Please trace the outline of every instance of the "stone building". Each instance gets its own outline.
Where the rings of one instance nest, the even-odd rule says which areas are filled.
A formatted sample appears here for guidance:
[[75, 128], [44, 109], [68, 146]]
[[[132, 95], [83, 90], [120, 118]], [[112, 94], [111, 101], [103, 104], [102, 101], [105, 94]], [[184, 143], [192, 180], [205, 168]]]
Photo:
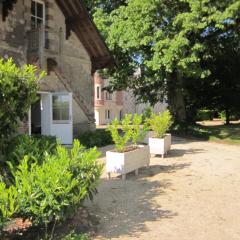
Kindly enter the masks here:
[[61, 140], [63, 144], [71, 144], [73, 136], [79, 134], [80, 131], [93, 129], [95, 127], [94, 110], [94, 104], [93, 75], [96, 70], [107, 67], [114, 62], [109, 51], [83, 5], [81, 0], [0, 0], [0, 57], [4, 58], [8, 58], [12, 57], [16, 63], [20, 66], [26, 63], [33, 64], [46, 71], [48, 75], [40, 82], [39, 97], [39, 101], [30, 108], [27, 124], [22, 124], [22, 128], [25, 128], [31, 134], [55, 135]]
[[[124, 91], [117, 91], [110, 93], [103, 89], [109, 86], [109, 81], [101, 76], [97, 71], [94, 75], [94, 87], [95, 91], [94, 110], [96, 122], [97, 126], [101, 125], [105, 125], [109, 123], [116, 118], [119, 120], [123, 119], [124, 114], [140, 114], [144, 113], [145, 109], [152, 106], [148, 103], [138, 103], [137, 99], [134, 95], [132, 90], [128, 89]], [[155, 113], [159, 113], [165, 111], [168, 106], [165, 100], [164, 102], [159, 102], [155, 104], [152, 108]]]
[[123, 92], [121, 91], [117, 91], [113, 93], [110, 93], [103, 89], [108, 86], [109, 82], [108, 79], [103, 79], [97, 71], [94, 76], [95, 93], [94, 108], [96, 123], [96, 125], [104, 125], [109, 123], [114, 119], [116, 118], [120, 120], [123, 116]]

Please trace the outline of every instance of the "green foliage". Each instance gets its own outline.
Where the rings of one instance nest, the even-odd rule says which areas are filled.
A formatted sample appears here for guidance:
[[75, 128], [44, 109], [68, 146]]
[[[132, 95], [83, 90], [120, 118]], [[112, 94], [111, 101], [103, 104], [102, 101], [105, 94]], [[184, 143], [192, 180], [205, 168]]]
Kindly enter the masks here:
[[132, 143], [136, 146], [138, 141], [143, 139], [145, 136], [145, 132], [140, 126], [142, 122], [142, 115], [134, 114], [132, 120], [131, 131], [131, 135]]
[[[125, 147], [126, 147], [127, 143], [131, 141], [136, 146], [138, 141], [144, 138], [146, 132], [145, 129], [141, 129], [142, 117], [142, 115], [134, 114], [135, 115], [129, 114], [125, 114], [123, 119], [120, 121], [116, 119], [112, 121], [112, 123], [108, 125], [107, 131], [111, 133], [114, 144], [115, 142], [116, 150], [119, 152], [123, 152]], [[121, 133], [119, 130], [120, 128], [122, 131]]]
[[61, 239], [62, 240], [90, 240], [90, 238], [88, 234], [77, 234], [73, 232], [69, 234]]
[[[131, 138], [132, 134], [130, 125], [131, 123], [131, 121], [132, 115], [128, 114], [126, 114], [122, 120], [122, 121], [117, 120], [119, 119], [115, 119], [108, 125], [107, 129], [111, 134], [113, 141], [115, 144], [117, 151], [122, 152], [126, 146], [126, 145]], [[123, 134], [120, 133], [119, 128], [121, 128], [123, 132]]]
[[12, 186], [8, 188], [6, 186], [3, 182], [0, 182], [0, 235], [2, 229], [5, 225], [8, 220], [9, 220], [17, 210], [18, 209], [17, 200], [17, 189], [13, 186]]
[[[218, 105], [225, 108], [230, 107], [232, 102], [236, 103], [239, 98], [239, 89], [238, 85], [239, 73], [238, 69], [239, 63], [239, 22], [240, 0], [224, 0], [183, 0], [179, 1], [139, 0], [120, 1], [117, 5], [116, 1], [94, 0], [90, 2], [96, 7], [92, 10], [95, 23], [100, 30], [118, 62], [117, 67], [108, 72], [112, 89], [132, 88], [137, 96], [144, 101], [149, 101], [153, 104], [161, 100], [167, 95], [170, 107], [176, 119], [185, 121], [186, 117], [185, 111], [190, 109], [191, 102], [196, 101], [199, 95], [202, 100], [211, 98], [208, 89], [216, 87], [217, 92], [212, 100]], [[200, 90], [202, 84], [206, 84], [206, 88], [200, 95], [194, 94], [186, 106], [185, 101], [189, 98], [186, 85], [193, 82], [190, 88]], [[139, 66], [142, 71], [138, 78], [132, 77], [134, 72]], [[227, 65], [223, 64], [224, 55], [228, 52]], [[236, 72], [238, 77], [230, 78], [226, 76]], [[212, 77], [212, 81], [204, 81], [207, 77]], [[204, 106], [198, 108], [209, 107], [206, 101]], [[231, 95], [228, 91], [237, 93]], [[236, 51], [229, 51], [235, 47]], [[218, 70], [214, 69], [219, 64]], [[212, 62], [213, 67], [208, 62]], [[223, 69], [225, 73], [221, 74]]]
[[172, 124], [172, 117], [169, 111], [170, 110], [166, 110], [158, 115], [157, 114], [153, 114], [152, 117], [147, 120], [148, 123], [152, 131], [154, 131], [154, 137], [159, 138], [163, 138], [166, 133], [169, 129]]
[[25, 65], [21, 68], [19, 68], [14, 64], [12, 59], [6, 60], [0, 59], [0, 118], [0, 144], [2, 147], [0, 150], [0, 155], [5, 155], [4, 148], [9, 144], [10, 138], [16, 131], [18, 126], [19, 120], [23, 119], [28, 111], [30, 106], [37, 98], [38, 81], [44, 76], [44, 73], [37, 75], [37, 68], [33, 66], [29, 65]]
[[113, 141], [110, 133], [105, 131], [104, 129], [97, 129], [96, 131], [92, 131], [86, 132], [80, 135], [78, 138], [80, 140], [81, 144], [88, 148], [95, 147], [93, 146], [100, 147], [106, 146], [114, 143], [113, 142]]
[[17, 166], [22, 159], [27, 155], [29, 159], [29, 163], [34, 162], [38, 162], [36, 163], [41, 164], [43, 161], [46, 153], [51, 154], [56, 153], [57, 143], [56, 137], [50, 136], [40, 136], [19, 135], [13, 139], [12, 140], [10, 145], [8, 149], [7, 159], [12, 165]]
[[210, 110], [204, 109], [203, 110], [199, 110], [197, 114], [197, 120], [199, 121], [212, 120], [214, 116], [214, 112]]
[[154, 112], [152, 107], [148, 107], [146, 108], [145, 108], [143, 113], [142, 116], [142, 122], [144, 123], [146, 119], [150, 118], [154, 113]]
[[79, 141], [75, 140], [74, 145], [71, 151], [61, 146], [58, 146], [56, 153], [51, 155], [47, 154], [42, 164], [33, 163], [29, 166], [29, 157], [27, 156], [21, 161], [17, 169], [13, 174], [15, 177], [15, 185], [18, 192], [18, 202], [19, 206], [18, 215], [24, 218], [31, 219], [34, 225], [44, 224], [46, 227], [48, 223], [60, 221], [66, 219], [81, 203], [86, 197], [92, 198], [93, 194], [96, 193], [96, 188], [98, 180], [102, 172], [102, 165], [97, 164], [96, 160], [99, 156], [99, 152], [95, 148], [87, 150], [82, 146], [80, 145]]

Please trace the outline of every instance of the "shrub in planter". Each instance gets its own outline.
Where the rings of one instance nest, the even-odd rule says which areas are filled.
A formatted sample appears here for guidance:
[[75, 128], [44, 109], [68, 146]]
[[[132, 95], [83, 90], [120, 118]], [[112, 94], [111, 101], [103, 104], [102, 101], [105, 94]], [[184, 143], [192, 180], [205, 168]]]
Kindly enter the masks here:
[[171, 135], [166, 133], [167, 132], [172, 124], [172, 118], [170, 112], [167, 110], [163, 112], [157, 115], [157, 114], [152, 115], [152, 117], [147, 120], [151, 129], [153, 130], [153, 137], [149, 138], [150, 153], [155, 154], [161, 154], [163, 158], [165, 153], [166, 154], [169, 149], [170, 151], [171, 143]]
[[[115, 142], [116, 149], [106, 153], [106, 170], [110, 179], [111, 173], [120, 173], [123, 179], [125, 179], [126, 174], [133, 171], [137, 174], [139, 168], [149, 164], [150, 159], [149, 146], [137, 145], [138, 140], [142, 137], [143, 131], [139, 128], [142, 121], [142, 117], [138, 115], [125, 115], [124, 119], [120, 123], [118, 120], [114, 120], [108, 127], [108, 131], [110, 131], [114, 142]], [[123, 132], [121, 135], [118, 131], [119, 125], [122, 127]], [[132, 145], [127, 146], [128, 141], [131, 141]]]
[[[47, 154], [42, 164], [40, 165], [36, 162], [29, 165], [29, 157], [25, 156], [18, 166], [17, 170], [13, 172], [15, 179], [15, 185], [18, 191], [18, 205], [19, 203], [18, 215], [32, 221], [33, 225], [41, 225], [45, 226], [46, 234], [47, 237], [47, 225], [52, 222], [56, 223], [69, 217], [87, 196], [88, 197], [92, 198], [94, 193], [96, 193], [96, 187], [102, 171], [102, 165], [99, 165], [96, 160], [100, 154], [95, 148], [87, 150], [75, 139], [73, 148], [70, 151], [62, 146], [58, 146], [55, 154], [51, 155]], [[54, 231], [54, 223], [52, 232]], [[52, 239], [51, 235], [48, 239]]]

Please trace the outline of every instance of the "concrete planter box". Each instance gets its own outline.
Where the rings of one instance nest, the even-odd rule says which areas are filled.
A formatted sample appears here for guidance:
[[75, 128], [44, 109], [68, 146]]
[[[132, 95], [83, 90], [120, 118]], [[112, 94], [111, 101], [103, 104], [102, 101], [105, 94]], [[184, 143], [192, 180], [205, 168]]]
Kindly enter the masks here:
[[146, 134], [145, 138], [141, 141], [141, 142], [145, 144], [149, 144], [149, 138], [152, 138], [154, 134], [154, 132], [152, 131], [148, 131]]
[[164, 138], [149, 138], [149, 142], [150, 152], [152, 154], [158, 154], [162, 156], [162, 159], [166, 153], [171, 149], [171, 134], [166, 134]]
[[126, 177], [126, 174], [130, 172], [135, 171], [136, 176], [138, 173], [138, 169], [144, 166], [148, 166], [150, 163], [150, 153], [149, 146], [142, 145], [138, 145], [139, 148], [131, 151], [129, 152], [122, 153], [111, 151], [107, 151], [106, 154], [106, 171], [108, 174], [109, 179], [111, 177], [111, 173], [118, 173], [122, 175], [122, 177], [123, 181]]

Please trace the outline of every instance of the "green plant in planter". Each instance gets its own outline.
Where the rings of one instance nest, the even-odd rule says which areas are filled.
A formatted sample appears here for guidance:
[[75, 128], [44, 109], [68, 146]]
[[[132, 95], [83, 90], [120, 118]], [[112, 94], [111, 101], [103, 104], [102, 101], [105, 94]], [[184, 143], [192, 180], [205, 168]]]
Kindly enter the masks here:
[[145, 108], [143, 113], [142, 116], [142, 123], [144, 124], [145, 123], [147, 119], [151, 118], [151, 117], [154, 113], [153, 108], [152, 107], [148, 107], [146, 108]]
[[167, 110], [159, 114], [153, 114], [151, 118], [150, 118], [146, 121], [152, 131], [154, 131], [154, 137], [157, 138], [163, 138], [166, 133], [169, 129], [173, 122], [172, 121], [172, 117], [169, 111], [170, 110]]
[[[132, 115], [128, 114], [126, 114], [123, 119], [122, 121], [115, 119], [108, 125], [107, 130], [108, 131], [110, 132], [114, 143], [115, 143], [116, 149], [119, 152], [123, 152], [128, 142], [131, 138], [132, 137], [131, 124]], [[122, 128], [123, 133], [122, 134], [119, 130], [119, 128]]]
[[138, 141], [143, 139], [145, 137], [146, 133], [145, 129], [143, 128], [142, 130], [140, 126], [142, 122], [142, 117], [143, 117], [142, 115], [134, 114], [132, 119], [131, 132], [131, 137], [133, 145], [135, 145], [136, 146]]

